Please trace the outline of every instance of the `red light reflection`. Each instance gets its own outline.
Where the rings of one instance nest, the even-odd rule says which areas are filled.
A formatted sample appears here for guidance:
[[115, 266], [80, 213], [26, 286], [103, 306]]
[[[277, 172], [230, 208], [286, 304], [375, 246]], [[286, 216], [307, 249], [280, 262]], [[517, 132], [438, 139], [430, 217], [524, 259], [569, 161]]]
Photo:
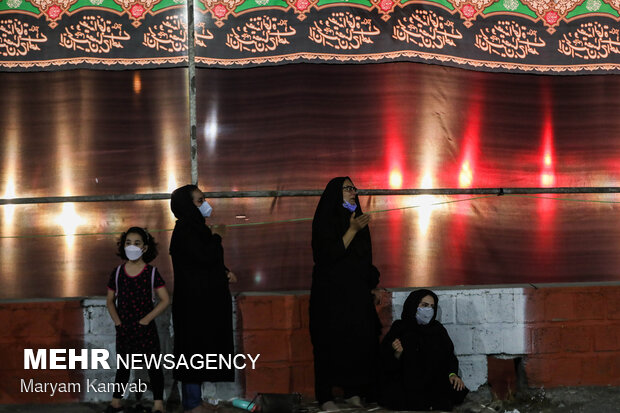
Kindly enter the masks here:
[[464, 134], [463, 139], [460, 167], [458, 182], [459, 188], [465, 188], [472, 187], [474, 183], [479, 147], [482, 113], [481, 102], [476, 97], [480, 92], [475, 90], [471, 101]]
[[551, 100], [549, 92], [548, 86], [542, 88], [543, 96], [543, 111], [544, 115], [542, 137], [542, 149], [540, 183], [542, 187], [552, 187], [555, 183], [555, 170], [554, 166], [555, 154], [554, 146], [553, 125], [551, 110]]

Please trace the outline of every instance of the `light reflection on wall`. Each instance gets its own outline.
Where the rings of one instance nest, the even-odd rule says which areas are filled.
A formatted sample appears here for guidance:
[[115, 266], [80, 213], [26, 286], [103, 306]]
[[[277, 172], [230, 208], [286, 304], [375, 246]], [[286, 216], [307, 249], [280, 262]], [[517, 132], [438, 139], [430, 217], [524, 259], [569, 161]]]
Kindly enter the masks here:
[[[75, 246], [76, 240], [76, 235], [79, 227], [87, 223], [87, 220], [78, 214], [74, 203], [64, 203], [58, 206], [61, 208], [61, 213], [58, 214], [56, 224], [61, 227], [63, 232], [65, 241], [64, 258], [62, 261], [64, 265], [63, 270], [63, 274], [67, 277], [63, 277], [62, 294], [66, 297], [72, 297], [78, 295], [78, 284], [77, 280], [78, 274], [76, 250]], [[44, 225], [42, 222], [40, 226]]]
[[[20, 160], [18, 152], [18, 137], [21, 132], [19, 123], [20, 115], [19, 110], [21, 106], [20, 97], [15, 88], [9, 88], [5, 95], [6, 101], [11, 103], [4, 106], [4, 117], [2, 121], [3, 129], [5, 129], [6, 139], [3, 143], [4, 156], [2, 160], [3, 167], [1, 172], [0, 183], [4, 183], [4, 188], [0, 187], [2, 197], [7, 199], [16, 198], [16, 177], [20, 175]], [[2, 205], [0, 209], [0, 235], [4, 238], [0, 238], [0, 278], [2, 286], [10, 294], [16, 287], [17, 279], [14, 275], [13, 271], [17, 254], [15, 239], [5, 237], [15, 235], [15, 205]]]
[[[58, 182], [60, 186], [59, 191], [62, 196], [73, 196], [75, 191], [74, 184], [73, 169], [76, 165], [76, 153], [83, 149], [81, 141], [86, 136], [78, 136], [88, 118], [80, 118], [85, 114], [80, 112], [87, 109], [82, 107], [89, 105], [82, 105], [78, 115], [74, 117], [74, 106], [68, 98], [67, 93], [62, 82], [51, 82], [51, 94], [53, 101], [53, 109], [55, 122], [54, 141], [56, 170], [59, 171]], [[61, 288], [63, 296], [72, 296], [72, 292], [77, 291], [76, 272], [75, 241], [74, 236], [65, 236], [64, 251], [59, 251], [58, 254], [63, 257], [62, 261], [62, 271], [63, 275]], [[80, 222], [80, 218], [77, 214], [73, 202], [54, 205], [59, 211], [56, 216], [55, 222], [63, 231], [65, 235], [74, 234]], [[37, 222], [37, 227], [44, 228], [50, 224], [47, 222]], [[83, 91], [80, 90], [81, 99], [84, 98]], [[88, 148], [89, 142], [83, 143]]]
[[[79, 111], [79, 115], [72, 123], [77, 124], [77, 128], [78, 134], [73, 133], [70, 138], [75, 148], [71, 148], [70, 150], [79, 154], [84, 153], [89, 153], [95, 145], [93, 145], [93, 140], [95, 123], [89, 120], [96, 118], [93, 101], [96, 97], [94, 83], [82, 75], [79, 84], [80, 100]], [[69, 167], [75, 169], [80, 168], [80, 174], [87, 176], [87, 179], [80, 179], [79, 181], [97, 185], [98, 182], [94, 173], [92, 164], [89, 162], [82, 162], [79, 155], [73, 158]], [[69, 191], [81, 191], [84, 189], [77, 189], [74, 187]], [[69, 107], [66, 110], [72, 114], [73, 108]], [[71, 176], [75, 174], [70, 172]]]
[[553, 140], [553, 125], [549, 103], [545, 103], [544, 112], [543, 130], [542, 137], [542, 148], [541, 171], [540, 182], [542, 187], [552, 187], [555, 182], [555, 176], [554, 157], [555, 159]]
[[133, 74], [133, 90], [136, 95], [140, 94], [142, 90], [141, 73], [140, 71], [136, 70]]
[[161, 157], [164, 168], [161, 173], [165, 175], [160, 177], [160, 182], [166, 182], [166, 188], [168, 192], [171, 192], [179, 186], [176, 175], [177, 167], [176, 161], [178, 158], [177, 148], [178, 146], [177, 142], [187, 137], [178, 135], [183, 132], [178, 130], [171, 112], [164, 104], [158, 104], [158, 109], [160, 125], [159, 132], [160, 130], [163, 150]]
[[[437, 207], [431, 204], [437, 202], [436, 197], [432, 195], [420, 195], [422, 196], [410, 197], [411, 205], [417, 205], [416, 211], [418, 215], [416, 236], [414, 245], [412, 246], [415, 252], [411, 255], [413, 258], [412, 266], [415, 285], [424, 286], [430, 286], [432, 283], [433, 266], [431, 254], [431, 249], [432, 242], [429, 231], [433, 209]], [[430, 171], [426, 171], [423, 176], [419, 187], [425, 189], [433, 188], [433, 179]]]
[[204, 133], [205, 139], [209, 153], [214, 153], [217, 139], [218, 131], [218, 116], [217, 107], [215, 103], [213, 103], [209, 111], [209, 115], [207, 117], [204, 128]]
[[2, 213], [0, 217], [0, 226], [2, 229], [0, 232], [0, 259], [1, 266], [0, 271], [0, 281], [5, 294], [12, 294], [16, 287], [17, 278], [14, 274], [14, 270], [16, 266], [16, 259], [17, 255], [16, 246], [16, 239], [3, 237], [15, 235], [13, 233], [14, 227], [13, 222], [15, 205], [2, 205], [0, 209]]
[[[535, 250], [538, 272], [542, 267], [551, 273], [555, 272], [551, 267], [556, 259], [555, 244], [554, 238], [557, 228], [555, 228], [556, 202], [543, 194], [542, 198], [537, 199], [537, 210], [538, 224], [536, 230], [536, 246]], [[554, 139], [551, 96], [548, 83], [544, 82], [541, 89], [542, 95], [542, 111], [544, 116], [541, 134], [541, 166], [540, 181], [542, 187], [550, 187], [554, 185], [555, 181], [555, 158]]]
[[[15, 182], [20, 173], [20, 166], [18, 148], [20, 130], [19, 119], [19, 113], [20, 103], [14, 88], [9, 88], [6, 98], [11, 104], [5, 106], [3, 125], [7, 139], [3, 142], [4, 150], [4, 159], [2, 159], [3, 168], [2, 175], [4, 178], [4, 185], [3, 198], [10, 199], [16, 197], [16, 187]], [[5, 235], [12, 231], [13, 220], [15, 211], [15, 205], [7, 205], [2, 208], [2, 234]]]
[[448, 251], [450, 259], [446, 260], [451, 266], [448, 270], [450, 271], [456, 284], [466, 284], [465, 273], [465, 252], [468, 245], [468, 214], [470, 207], [470, 202], [459, 202], [452, 205], [450, 209], [451, 218], [450, 225], [449, 247]]
[[460, 171], [458, 180], [460, 188], [466, 188], [474, 186], [475, 173], [480, 142], [480, 133], [482, 118], [480, 101], [476, 97], [480, 92], [476, 90], [473, 94], [473, 96], [469, 103], [468, 115], [466, 121], [467, 123], [465, 129], [462, 146]]
[[[4, 205], [2, 209], [2, 236], [10, 235], [13, 230], [14, 217], [16, 205]], [[15, 198], [15, 189], [14, 178], [11, 174], [7, 174], [7, 180], [6, 189], [3, 196], [6, 199], [10, 199]]]

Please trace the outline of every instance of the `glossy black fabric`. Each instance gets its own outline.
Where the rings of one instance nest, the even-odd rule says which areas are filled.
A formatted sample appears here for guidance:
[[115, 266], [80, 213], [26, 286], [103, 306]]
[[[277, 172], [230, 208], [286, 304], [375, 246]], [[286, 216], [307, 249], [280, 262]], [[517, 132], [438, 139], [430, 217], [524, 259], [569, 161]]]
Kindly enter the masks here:
[[[310, 331], [314, 351], [315, 373], [315, 389], [317, 400], [322, 403], [331, 399], [331, 386], [341, 386], [347, 389], [355, 388], [367, 394], [375, 376], [380, 326], [371, 291], [379, 282], [379, 273], [372, 263], [372, 249], [369, 228], [359, 231], [346, 250], [342, 238], [349, 226], [351, 213], [343, 207], [342, 186], [347, 176], [331, 179], [326, 187], [317, 206], [312, 226], [312, 244], [314, 264], [310, 302]], [[356, 197], [357, 208], [355, 214], [359, 216], [362, 212]]]
[[[174, 335], [174, 353], [177, 358], [183, 354], [188, 362], [193, 354], [200, 354], [204, 358], [204, 354], [233, 354], [234, 350], [232, 316], [232, 300], [229, 288], [220, 235], [213, 234], [205, 224], [204, 219], [192, 201], [192, 192], [197, 188], [191, 184], [173, 191], [171, 198], [171, 208], [178, 219], [171, 238], [170, 249], [173, 264], [175, 285], [172, 304]], [[175, 369], [174, 378], [186, 382], [219, 381], [234, 381], [234, 371], [230, 369]]]
[[[454, 405], [462, 402], [468, 391], [465, 389], [459, 392], [455, 391], [449, 381], [449, 375], [453, 373], [458, 374], [458, 360], [454, 354], [454, 346], [446, 330], [440, 322], [435, 319], [436, 313], [428, 325], [419, 325], [416, 320], [416, 312], [421, 299], [429, 294], [433, 297], [437, 308], [437, 296], [429, 290], [421, 289], [411, 293], [407, 299], [403, 308], [401, 319], [395, 321], [381, 343], [381, 363], [380, 404], [393, 410], [451, 410]], [[402, 342], [403, 350], [400, 359], [395, 358], [392, 344], [397, 338]]]

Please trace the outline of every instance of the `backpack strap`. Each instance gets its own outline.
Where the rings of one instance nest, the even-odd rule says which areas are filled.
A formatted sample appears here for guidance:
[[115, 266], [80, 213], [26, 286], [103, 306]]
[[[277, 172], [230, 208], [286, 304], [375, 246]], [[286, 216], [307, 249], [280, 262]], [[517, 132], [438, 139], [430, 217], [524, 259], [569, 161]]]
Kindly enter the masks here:
[[122, 265], [119, 265], [116, 270], [115, 279], [115, 300], [119, 299], [118, 298], [118, 282], [120, 270]]
[[152, 269], [151, 279], [152, 293], [152, 299], [154, 303], [156, 297], [155, 294], [154, 281], [155, 277], [156, 267], [153, 266]]

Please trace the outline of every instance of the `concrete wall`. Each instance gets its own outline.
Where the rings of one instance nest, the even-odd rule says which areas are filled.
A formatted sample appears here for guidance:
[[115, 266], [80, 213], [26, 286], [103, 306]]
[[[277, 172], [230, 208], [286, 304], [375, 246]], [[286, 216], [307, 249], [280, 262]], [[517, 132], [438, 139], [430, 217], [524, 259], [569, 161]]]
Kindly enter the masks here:
[[[455, 350], [460, 366], [460, 375], [469, 389], [476, 390], [487, 381], [487, 355], [495, 355], [503, 357], [518, 357], [528, 353], [529, 349], [526, 337], [525, 320], [525, 297], [523, 288], [497, 288], [493, 289], [433, 290], [438, 296], [438, 308], [437, 319], [446, 327], [455, 346]], [[400, 319], [404, 302], [411, 290], [393, 292], [393, 319]]]
[[[508, 358], [521, 357], [529, 386], [536, 387], [595, 385], [620, 386], [620, 305], [620, 284], [583, 287], [547, 286], [543, 287], [434, 289], [439, 297], [438, 317], [450, 333], [460, 362], [460, 373], [469, 389], [476, 389], [487, 381], [491, 358]], [[46, 394], [20, 393], [20, 380], [32, 378], [39, 381], [56, 382], [83, 381], [95, 378], [102, 382], [113, 382], [114, 370], [23, 370], [23, 348], [106, 348], [114, 355], [114, 329], [102, 298], [80, 300], [0, 303], [0, 393], [0, 403], [50, 403], [77, 400], [107, 400], [112, 395], [101, 393], [60, 393], [51, 398]], [[247, 369], [239, 372], [235, 384], [205, 384], [204, 394], [215, 398], [226, 399], [236, 396], [252, 397], [257, 392], [299, 392], [312, 397], [314, 383], [311, 345], [308, 330], [308, 292], [274, 294], [242, 294], [234, 302], [237, 353], [261, 354], [256, 370]], [[386, 331], [394, 318], [400, 318], [403, 303], [411, 290], [400, 290], [385, 293], [378, 310]], [[157, 319], [163, 352], [172, 352], [172, 334], [169, 311]], [[171, 371], [166, 371], [166, 398], [173, 392]], [[143, 370], [138, 377], [147, 377]]]
[[[102, 348], [106, 349], [110, 352], [112, 361], [116, 356], [115, 347], [115, 329], [107, 310], [105, 298], [93, 298], [83, 300], [84, 347], [89, 349]], [[228, 399], [242, 395], [242, 377], [238, 373], [235, 383], [203, 383], [203, 396], [218, 399]], [[170, 307], [156, 319], [162, 353], [173, 353], [173, 330], [171, 312]], [[96, 379], [101, 383], [113, 383], [116, 370], [84, 370], [84, 379]], [[83, 401], [104, 401], [111, 399], [112, 393], [89, 392], [83, 394]], [[172, 388], [174, 383], [171, 370], [164, 370], [165, 384], [164, 397], [167, 399], [173, 391], [180, 391]], [[133, 370], [129, 382], [137, 379], [148, 381], [148, 373], [144, 370]], [[236, 330], [237, 311], [236, 303], [233, 299], [233, 324]], [[237, 336], [235, 342], [236, 350], [240, 353]], [[152, 399], [152, 393], [148, 392], [145, 397]]]

